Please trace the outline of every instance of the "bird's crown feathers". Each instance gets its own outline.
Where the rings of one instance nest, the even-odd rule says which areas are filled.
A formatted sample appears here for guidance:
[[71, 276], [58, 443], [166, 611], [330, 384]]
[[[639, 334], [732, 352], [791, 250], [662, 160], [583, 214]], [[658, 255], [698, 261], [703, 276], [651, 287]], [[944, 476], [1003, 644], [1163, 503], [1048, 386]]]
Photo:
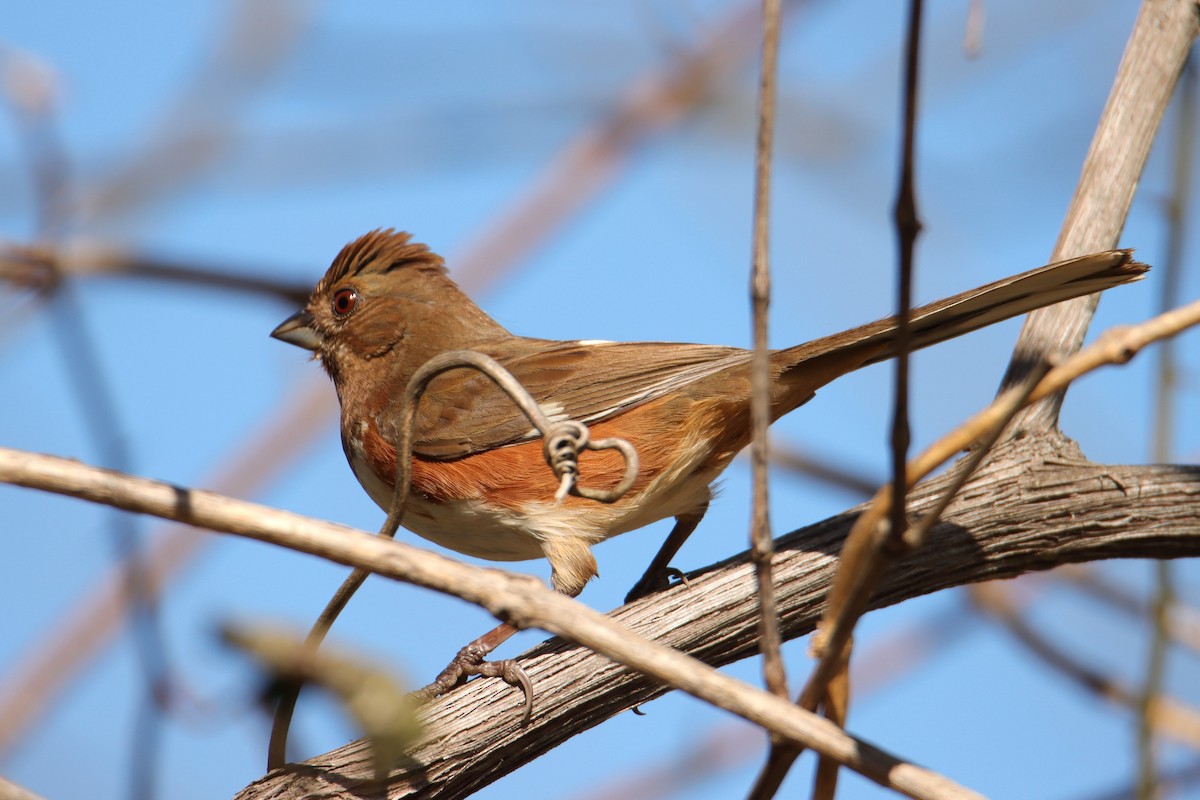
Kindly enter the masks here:
[[367, 274], [386, 274], [398, 269], [413, 269], [445, 274], [446, 270], [443, 258], [431, 251], [427, 245], [411, 241], [411, 234], [387, 228], [374, 230], [358, 238], [344, 246], [315, 290], [316, 295], [350, 277]]

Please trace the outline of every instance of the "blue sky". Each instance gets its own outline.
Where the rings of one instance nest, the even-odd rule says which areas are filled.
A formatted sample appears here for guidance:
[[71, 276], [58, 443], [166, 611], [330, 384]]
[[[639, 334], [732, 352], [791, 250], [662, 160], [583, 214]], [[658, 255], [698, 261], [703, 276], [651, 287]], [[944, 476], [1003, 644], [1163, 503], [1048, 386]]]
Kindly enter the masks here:
[[[734, 7], [727, 2], [623, 2], [599, 4], [250, 3], [271, 22], [240, 49], [254, 80], [218, 44], [237, 6], [199, 2], [78, 4], [47, 0], [0, 9], [5, 58], [36, 59], [54, 80], [57, 119], [79, 205], [67, 239], [114, 242], [169, 259], [314, 283], [343, 243], [376, 226], [404, 228], [454, 260], [529, 190], [569, 141], [610, 114], [630, 85], [706, 36]], [[1022, 0], [988, 7], [981, 58], [962, 53], [965, 3], [932, 2], [927, 13], [917, 194], [925, 226], [918, 249], [916, 296], [923, 302], [1041, 264], [1049, 255], [1136, 10], [1132, 4]], [[715, 79], [698, 111], [634, 149], [576, 212], [476, 296], [511, 331], [540, 337], [747, 343], [755, 56]], [[772, 342], [783, 347], [890, 313], [894, 246], [889, 220], [896, 170], [901, 5], [807, 2], [791, 15], [784, 36], [774, 189]], [[123, 440], [141, 474], [202, 486], [227, 456], [323, 375], [297, 351], [266, 336], [293, 308], [276, 300], [139, 281], [92, 278], [76, 285], [83, 320], [118, 403]], [[949, 646], [853, 706], [851, 730], [994, 797], [1074, 798], [1129, 782], [1134, 764], [1132, 717], [1106, 707], [1031, 660], [989, 622], [971, 616]], [[221, 620], [269, 620], [306, 628], [340, 580], [344, 570], [260, 544], [215, 537], [166, 590], [162, 612], [169, 657], [201, 708], [166, 727], [159, 781], [161, 798], [227, 797], [261, 774], [267, 725], [250, 707], [253, 690], [246, 664], [215, 642]], [[0, 562], [0, 687], [24, 654], [88, 594], [112, 563], [107, 512], [75, 501], [0, 486], [0, 526], [10, 555]], [[129, 734], [140, 678], [128, 635], [109, 646], [0, 764], [0, 773], [49, 797], [125, 798]], [[647, 717], [620, 716], [479, 793], [479, 798], [573, 797], [687, 752], [729, 718], [685, 696], [650, 703]], [[55, 338], [53, 312], [8, 292], [0, 295], [0, 444], [98, 461]], [[417, 683], [430, 679], [457, 648], [492, 624], [482, 610], [414, 588], [372, 579], [339, 622], [333, 640], [386, 661]], [[890, 371], [883, 365], [843, 379], [775, 427], [780, 439], [877, 477], [885, 470]], [[915, 357], [914, 446], [921, 447], [990, 400], [1020, 323], [1011, 321]], [[1152, 357], [1089, 377], [1069, 393], [1061, 425], [1095, 461], [1145, 462], [1149, 449]], [[345, 465], [331, 414], [313, 446], [254, 500], [375, 531], [382, 518]], [[1063, 588], [1046, 588], [1032, 607], [1035, 623], [1088, 660], [1136, 682], [1146, 640], [1141, 628]], [[741, 461], [728, 471], [720, 498], [676, 563], [690, 570], [744, 549], [750, 484]], [[1172, 114], [1145, 176], [1121, 242], [1154, 265], [1162, 256]], [[665, 523], [598, 546], [601, 575], [580, 598], [601, 611], [617, 605], [666, 534]], [[37, 233], [25, 156], [10, 117], [0, 129], [0, 238], [28, 243]], [[774, 526], [780, 533], [845, 509], [855, 497], [780, 473], [772, 481]], [[953, 617], [965, 598], [947, 592], [866, 617], [859, 645]], [[1193, 462], [1200, 450], [1195, 333], [1179, 340], [1184, 370], [1172, 458]], [[309, 755], [342, 743], [354, 733], [328, 701], [305, 699], [295, 733]], [[1157, 276], [1106, 295], [1093, 329], [1146, 319], [1157, 307]], [[205, 134], [181, 149], [200, 164], [159, 185], [131, 171], [180, 130]], [[759, 763], [752, 757], [685, 793], [700, 800], [742, 795]], [[1173, 659], [1167, 685], [1184, 700], [1200, 702], [1189, 657]], [[1149, 564], [1108, 563], [1102, 573], [1135, 590], [1148, 585]], [[1194, 564], [1179, 564], [1182, 600], [1197, 602]], [[807, 670], [803, 640], [786, 648], [793, 681]], [[880, 798], [883, 790], [847, 777], [843, 797]], [[564, 290], [586, 297], [570, 314], [547, 313]], [[1198, 271], [1184, 276], [1183, 299], [1200, 296]], [[809, 767], [802, 764], [785, 791], [805, 792]], [[513, 655], [542, 637], [531, 631], [503, 651]], [[747, 661], [729, 671], [755, 681], [759, 667]], [[518, 566], [544, 578], [544, 563]]]

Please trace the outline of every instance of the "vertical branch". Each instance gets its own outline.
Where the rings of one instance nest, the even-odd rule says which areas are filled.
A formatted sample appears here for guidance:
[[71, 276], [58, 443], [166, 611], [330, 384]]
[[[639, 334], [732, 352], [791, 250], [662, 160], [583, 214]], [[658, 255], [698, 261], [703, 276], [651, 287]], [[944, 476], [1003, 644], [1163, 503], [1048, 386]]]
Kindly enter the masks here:
[[899, 255], [897, 326], [894, 395], [894, 409], [891, 433], [892, 502], [889, 517], [891, 535], [898, 538], [905, 529], [906, 463], [910, 437], [908, 413], [908, 390], [912, 272], [915, 243], [921, 228], [916, 206], [914, 183], [914, 156], [922, 0], [911, 0], [906, 41], [904, 87], [903, 132], [900, 179], [894, 213]]
[[[908, 486], [907, 456], [909, 444], [908, 404], [908, 352], [910, 348], [909, 317], [910, 313], [913, 254], [921, 226], [917, 213], [914, 186], [914, 151], [922, 0], [910, 0], [905, 56], [903, 130], [900, 179], [894, 213], [898, 239], [899, 265], [894, 412], [891, 435], [892, 476], [891, 493], [893, 500], [889, 506], [890, 538], [898, 544], [906, 529], [905, 498]], [[818, 681], [810, 680], [798, 702], [809, 711], [821, 707], [826, 717], [840, 726], [844, 725], [849, 703], [850, 624], [839, 626], [846, 636], [829, 646], [818, 667], [831, 671]], [[752, 800], [766, 800], [775, 796], [800, 751], [788, 744], [773, 744], [766, 761], [749, 795]], [[837, 765], [822, 758], [819, 765], [813, 795], [816, 800], [827, 800], [836, 794]]]
[[[1185, 221], [1188, 217], [1193, 166], [1192, 160], [1195, 132], [1196, 69], [1190, 57], [1183, 71], [1179, 94], [1178, 125], [1175, 140], [1173, 186], [1166, 210], [1167, 226], [1167, 244], [1162, 273], [1159, 313], [1163, 313], [1178, 304], [1185, 236]], [[1162, 691], [1169, 635], [1169, 615], [1175, 598], [1170, 562], [1161, 560], [1155, 563], [1156, 591], [1151, 610], [1152, 636], [1146, 659], [1146, 674], [1138, 704], [1138, 728], [1137, 739], [1138, 761], [1137, 800], [1154, 800], [1158, 795], [1158, 779], [1154, 746], [1154, 708]], [[1174, 395], [1177, 378], [1174, 339], [1167, 339], [1161, 343], [1158, 350], [1152, 459], [1162, 464], [1171, 458], [1170, 438], [1173, 429]]]
[[[1083, 166], [1079, 180], [1050, 261], [1055, 261], [1114, 247], [1118, 242], [1135, 190], [1159, 126], [1200, 24], [1194, 0], [1144, 0]], [[1068, 301], [1033, 312], [1027, 317], [1000, 391], [1019, 384], [1039, 357], [1053, 353], [1074, 353], [1081, 345], [1099, 298], [1092, 296]], [[1009, 434], [1052, 430], [1056, 425], [1064, 394], [1057, 394], [1024, 411]]]
[[758, 126], [756, 152], [756, 184], [751, 289], [754, 335], [751, 406], [752, 433], [751, 456], [754, 488], [751, 533], [751, 551], [757, 577], [760, 603], [760, 648], [763, 658], [764, 681], [768, 690], [779, 696], [787, 697], [786, 677], [781, 655], [781, 637], [778, 624], [772, 565], [774, 552], [768, 505], [768, 430], [771, 420], [771, 370], [767, 331], [770, 288], [769, 255], [769, 214], [771, 163], [776, 95], [780, 4], [779, 0], [763, 0], [763, 44], [760, 74]]

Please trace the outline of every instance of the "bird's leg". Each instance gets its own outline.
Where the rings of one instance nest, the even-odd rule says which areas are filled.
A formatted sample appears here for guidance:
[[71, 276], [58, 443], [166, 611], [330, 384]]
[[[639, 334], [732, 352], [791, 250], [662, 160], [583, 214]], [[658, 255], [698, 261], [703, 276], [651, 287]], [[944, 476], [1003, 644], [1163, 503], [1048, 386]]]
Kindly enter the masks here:
[[642, 577], [627, 594], [624, 602], [628, 603], [650, 594], [671, 587], [671, 577], [684, 582], [683, 572], [668, 565], [687, 539], [696, 528], [707, 511], [708, 502], [698, 509], [675, 517], [675, 525]]
[[[528, 723], [533, 709], [533, 692], [531, 682], [523, 668], [514, 660], [484, 661], [487, 655], [513, 635], [518, 629], [507, 623], [502, 623], [495, 628], [462, 648], [434, 682], [411, 694], [417, 701], [423, 703], [448, 692], [473, 676], [498, 677], [511, 685], [521, 687], [524, 694], [524, 713], [522, 724]], [[551, 583], [555, 591], [570, 597], [577, 596], [589, 580], [597, 575], [597, 566], [586, 537], [549, 537], [541, 543], [545, 555], [552, 566]]]
[[425, 703], [447, 692], [465, 682], [468, 678], [476, 675], [501, 678], [508, 684], [521, 687], [524, 694], [524, 713], [522, 724], [529, 722], [532, 711], [532, 686], [526, 673], [514, 659], [490, 662], [484, 660], [486, 656], [515, 633], [518, 629], [507, 623], [502, 623], [495, 628], [471, 642], [460, 650], [449, 664], [432, 683], [412, 693], [417, 702]]

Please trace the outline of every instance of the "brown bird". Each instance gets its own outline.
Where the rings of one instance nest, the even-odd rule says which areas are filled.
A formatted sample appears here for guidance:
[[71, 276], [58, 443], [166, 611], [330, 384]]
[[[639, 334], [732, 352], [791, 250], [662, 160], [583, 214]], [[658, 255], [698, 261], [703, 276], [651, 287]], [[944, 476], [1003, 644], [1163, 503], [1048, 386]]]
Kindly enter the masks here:
[[[640, 466], [632, 488], [614, 503], [601, 503], [574, 495], [556, 503], [557, 480], [546, 464], [539, 434], [509, 398], [476, 370], [456, 369], [433, 378], [419, 405], [411, 465], [412, 485], [402, 525], [423, 537], [464, 554], [497, 561], [548, 558], [554, 589], [574, 597], [598, 571], [591, 545], [666, 517], [675, 517], [675, 528], [628, 600], [669, 585], [669, 561], [703, 516], [711, 496], [711, 484], [750, 439], [750, 350], [697, 344], [543, 340], [514, 335], [488, 316], [449, 279], [441, 257], [391, 229], [371, 232], [345, 246], [315, 288], [306, 307], [278, 326], [270, 335], [314, 352], [334, 382], [341, 406], [341, 438], [348, 461], [365, 491], [384, 511], [390, 508], [396, 465], [398, 403], [415, 371], [431, 358], [451, 350], [476, 350], [500, 362], [533, 396], [550, 419], [576, 419], [590, 426], [592, 438], [620, 437], [635, 446]], [[1040, 268], [912, 310], [910, 349], [922, 348], [1032, 310], [1138, 279], [1149, 267], [1133, 261], [1129, 251], [1107, 251]], [[821, 387], [843, 374], [896, 355], [896, 320], [889, 318], [772, 353], [772, 421], [805, 403]], [[481, 664], [484, 655], [514, 632], [504, 624], [465, 648], [426, 694], [439, 694], [471, 674], [500, 675], [529, 687], [511, 663]], [[585, 451], [578, 461], [581, 480], [591, 487], [612, 487], [620, 481], [625, 465], [619, 452]]]

